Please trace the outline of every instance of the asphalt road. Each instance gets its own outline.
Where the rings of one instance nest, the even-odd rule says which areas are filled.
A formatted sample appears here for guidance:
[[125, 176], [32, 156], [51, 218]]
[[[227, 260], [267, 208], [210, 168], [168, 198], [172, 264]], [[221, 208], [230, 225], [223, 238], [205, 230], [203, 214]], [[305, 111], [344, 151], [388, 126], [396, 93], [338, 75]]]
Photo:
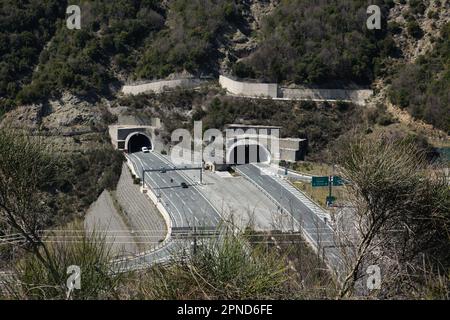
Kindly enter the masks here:
[[[216, 229], [221, 224], [221, 218], [218, 212], [195, 185], [185, 175], [175, 171], [167, 171], [163, 173], [159, 171], [145, 173], [145, 182], [159, 198], [172, 219], [172, 233], [171, 238], [158, 249], [140, 253], [132, 258], [118, 259], [113, 262], [113, 271], [120, 272], [141, 269], [157, 263], [163, 263], [178, 258], [191, 249], [192, 239], [182, 237], [178, 239], [178, 235], [185, 235], [194, 227], [198, 227], [198, 229]], [[147, 153], [138, 152], [128, 155], [133, 164], [141, 180], [143, 169], [150, 169], [173, 168], [173, 164], [168, 160], [162, 156], [153, 152]], [[187, 184], [188, 188], [181, 188], [182, 181]]]
[[301, 227], [309, 241], [321, 252], [319, 253], [324, 255], [330, 267], [338, 271], [342, 266], [342, 260], [340, 257], [340, 252], [335, 243], [335, 237], [334, 232], [329, 223], [329, 221], [325, 221], [324, 217], [318, 215], [310, 208], [297, 196], [286, 188], [286, 185], [282, 183], [280, 178], [266, 174], [262, 174], [261, 169], [258, 165], [251, 164], [241, 165], [237, 167], [238, 171], [256, 184], [267, 193], [285, 210], [291, 214], [296, 221]]
[[[185, 176], [176, 171], [167, 171], [164, 173], [158, 171], [156, 172], [145, 172], [145, 182], [154, 192], [159, 198], [171, 217], [172, 221], [172, 228], [174, 232], [188, 228], [198, 227], [210, 229], [218, 227], [221, 220], [220, 215], [210, 202], [206, 199], [197, 186], [193, 185]], [[142, 180], [142, 173], [143, 169], [156, 169], [174, 167], [162, 157], [152, 152], [148, 153], [137, 152], [130, 155], [130, 158], [134, 165], [137, 172]], [[189, 186], [186, 188], [180, 187], [183, 181]]]

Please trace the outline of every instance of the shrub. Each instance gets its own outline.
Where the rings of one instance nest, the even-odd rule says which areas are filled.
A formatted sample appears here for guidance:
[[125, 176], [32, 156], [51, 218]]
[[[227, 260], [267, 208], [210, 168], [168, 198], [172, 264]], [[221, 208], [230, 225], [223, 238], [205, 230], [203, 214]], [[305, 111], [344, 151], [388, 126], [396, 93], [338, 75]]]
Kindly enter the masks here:
[[263, 247], [252, 248], [241, 235], [233, 235], [230, 231], [226, 232], [222, 237], [215, 240], [204, 240], [197, 248], [196, 252], [190, 253], [183, 260], [177, 259], [164, 266], [156, 266], [140, 278], [137, 298], [143, 299], [276, 299], [288, 295], [285, 285], [288, 279], [285, 272], [286, 268], [283, 258]]
[[76, 224], [73, 230], [61, 230], [55, 234], [47, 236], [51, 239], [59, 239], [46, 246], [49, 254], [47, 263], [51, 263], [54, 267], [54, 272], [50, 271], [42, 261], [32, 254], [26, 256], [18, 262], [15, 268], [15, 277], [7, 286], [10, 295], [16, 299], [68, 299], [68, 290], [66, 284], [68, 277], [67, 271], [69, 266], [79, 266], [81, 270], [81, 290], [73, 290], [69, 298], [78, 300], [91, 299], [102, 299], [117, 298], [117, 286], [123, 280], [124, 276], [113, 272], [111, 261], [113, 257], [110, 244], [107, 244], [105, 236], [95, 231], [85, 232], [82, 226]]
[[412, 20], [414, 21], [409, 21], [407, 24], [407, 30], [409, 35], [414, 38], [419, 39], [423, 36], [423, 32], [420, 26], [417, 22], [417, 21]]

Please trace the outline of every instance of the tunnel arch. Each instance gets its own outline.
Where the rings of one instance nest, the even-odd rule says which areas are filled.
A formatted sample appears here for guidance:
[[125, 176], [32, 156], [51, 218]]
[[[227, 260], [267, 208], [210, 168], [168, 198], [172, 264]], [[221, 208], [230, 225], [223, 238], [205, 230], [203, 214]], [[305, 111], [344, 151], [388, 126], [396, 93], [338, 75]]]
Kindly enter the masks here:
[[142, 132], [134, 132], [127, 136], [126, 140], [125, 141], [125, 149], [127, 153], [132, 153], [136, 152], [141, 151], [142, 147], [146, 147], [150, 149], [148, 150], [153, 150], [153, 144], [151, 138], [146, 134]]
[[[263, 145], [255, 140], [247, 139], [241, 139], [234, 143], [227, 149], [226, 158], [227, 164], [236, 164], [259, 163], [270, 163], [272, 158], [271, 154], [267, 148]], [[241, 152], [240, 159], [238, 159], [239, 155], [239, 152]], [[241, 156], [243, 151], [244, 157]], [[252, 152], [252, 155], [249, 153]]]

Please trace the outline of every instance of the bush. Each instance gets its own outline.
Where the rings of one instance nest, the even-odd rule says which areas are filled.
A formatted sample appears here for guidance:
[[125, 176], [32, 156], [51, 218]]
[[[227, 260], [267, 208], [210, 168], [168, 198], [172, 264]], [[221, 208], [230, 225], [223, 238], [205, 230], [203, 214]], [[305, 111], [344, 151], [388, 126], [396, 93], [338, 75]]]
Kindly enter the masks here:
[[441, 37], [436, 43], [432, 52], [425, 57], [419, 57], [414, 64], [407, 64], [399, 67], [398, 71], [393, 75], [392, 83], [389, 93], [389, 97], [392, 102], [403, 108], [405, 108], [415, 117], [423, 120], [446, 132], [450, 132], [450, 117], [448, 117], [450, 105], [448, 93], [448, 89], [450, 86], [450, 70], [449, 66], [450, 48], [450, 22], [442, 28]]
[[69, 299], [80, 300], [117, 298], [117, 286], [123, 280], [124, 276], [113, 272], [111, 261], [113, 257], [110, 244], [107, 244], [105, 236], [95, 231], [88, 233], [84, 231], [83, 226], [75, 225], [74, 230], [61, 230], [56, 234], [47, 236], [59, 239], [47, 246], [49, 254], [47, 263], [51, 263], [54, 267], [55, 272], [51, 272], [43, 262], [31, 253], [18, 262], [15, 268], [16, 277], [7, 285], [9, 294], [16, 299], [62, 299], [66, 299], [68, 290], [66, 284], [68, 277], [67, 271], [69, 266], [79, 266], [81, 270], [81, 290], [73, 290]]
[[156, 36], [146, 49], [135, 70], [137, 77], [151, 79], [165, 77], [174, 72], [181, 72], [185, 70], [193, 74], [209, 74], [215, 67], [219, 54], [217, 42], [219, 32], [240, 20], [234, 0], [217, 1], [185, 0], [170, 1], [170, 13], [167, 19], [173, 22], [170, 29], [165, 29]]
[[416, 39], [418, 39], [422, 38], [423, 34], [423, 32], [420, 26], [417, 22], [418, 21], [412, 20], [414, 21], [409, 21], [407, 24], [407, 28], [408, 34], [412, 37]]
[[411, 8], [412, 13], [417, 14], [424, 14], [426, 7], [423, 0], [409, 0], [409, 4]]
[[274, 299], [290, 296], [285, 286], [288, 279], [286, 273], [286, 267], [282, 257], [273, 252], [260, 246], [255, 248], [250, 247], [242, 236], [232, 234], [231, 231], [226, 232], [223, 237], [213, 240], [203, 240], [195, 253], [188, 253], [185, 261], [175, 260], [165, 266], [156, 266], [144, 275], [139, 282], [138, 299], [234, 299]]
[[381, 135], [369, 138], [355, 137], [339, 152], [339, 161], [342, 177], [352, 183], [347, 185], [350, 202], [356, 208], [351, 219], [359, 230], [351, 242], [356, 247], [353, 267], [344, 283], [351, 280], [354, 285], [363, 267], [373, 261], [377, 261], [385, 272], [384, 287], [379, 294], [386, 298], [401, 295], [411, 295], [409, 288], [414, 287], [418, 291], [423, 290], [423, 274], [426, 260], [431, 264], [434, 276], [448, 273], [450, 260], [450, 240], [448, 232], [450, 225], [450, 196], [446, 174], [429, 165], [424, 152], [408, 139], [398, 139]]

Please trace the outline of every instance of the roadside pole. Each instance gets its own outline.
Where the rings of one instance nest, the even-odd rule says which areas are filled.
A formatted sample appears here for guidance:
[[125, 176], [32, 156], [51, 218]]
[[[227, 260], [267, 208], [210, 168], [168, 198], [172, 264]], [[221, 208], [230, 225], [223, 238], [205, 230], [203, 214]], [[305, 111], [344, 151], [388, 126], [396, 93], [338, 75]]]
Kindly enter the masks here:
[[328, 208], [330, 205], [331, 207], [332, 192], [333, 176], [334, 175], [330, 175], [329, 178], [329, 195], [327, 203]]
[[332, 187], [334, 182], [335, 168], [335, 164], [333, 163], [332, 167], [332, 171], [330, 176], [329, 177], [329, 194], [327, 204], [328, 207], [330, 207], [333, 203], [334, 202], [332, 194]]

